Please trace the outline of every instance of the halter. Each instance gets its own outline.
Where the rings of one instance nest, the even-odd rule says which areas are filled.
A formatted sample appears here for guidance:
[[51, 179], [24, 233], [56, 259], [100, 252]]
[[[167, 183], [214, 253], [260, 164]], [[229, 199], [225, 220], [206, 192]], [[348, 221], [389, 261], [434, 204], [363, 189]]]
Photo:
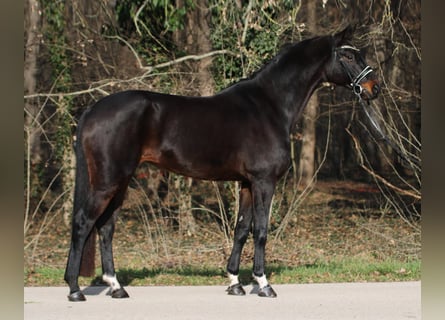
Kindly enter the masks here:
[[[351, 81], [349, 85], [351, 88], [354, 94], [361, 100], [361, 93], [363, 92], [363, 88], [360, 83], [366, 76], [372, 72], [373, 72], [373, 70], [368, 64], [357, 76], [353, 77], [351, 68], [344, 62], [340, 60], [340, 62], [342, 66], [348, 75]], [[338, 48], [341, 49], [348, 49], [356, 51], [361, 51], [355, 47], [348, 45], [344, 45]], [[359, 58], [363, 61], [361, 57]]]

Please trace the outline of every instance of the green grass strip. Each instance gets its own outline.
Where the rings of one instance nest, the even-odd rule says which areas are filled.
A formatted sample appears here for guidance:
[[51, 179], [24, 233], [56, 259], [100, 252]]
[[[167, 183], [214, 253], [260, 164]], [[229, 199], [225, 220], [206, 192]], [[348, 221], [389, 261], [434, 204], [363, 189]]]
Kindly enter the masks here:
[[[350, 282], [379, 282], [420, 280], [420, 270], [421, 264], [420, 260], [405, 262], [395, 261], [369, 262], [358, 259], [349, 259], [345, 260], [310, 264], [294, 267], [290, 267], [272, 264], [267, 266], [268, 276], [271, 283], [276, 284], [317, 283]], [[123, 286], [166, 285], [226, 285], [227, 281], [224, 269], [216, 267], [207, 267], [186, 266], [186, 267], [147, 269], [121, 269], [117, 271], [119, 280]], [[65, 286], [63, 279], [64, 269], [42, 267], [32, 271], [24, 270], [24, 286]], [[89, 285], [101, 285], [101, 271], [99, 267], [96, 271], [97, 276], [90, 278], [80, 278], [80, 284], [84, 286]], [[240, 271], [240, 279], [242, 283], [247, 284], [251, 282], [251, 268], [245, 268]]]

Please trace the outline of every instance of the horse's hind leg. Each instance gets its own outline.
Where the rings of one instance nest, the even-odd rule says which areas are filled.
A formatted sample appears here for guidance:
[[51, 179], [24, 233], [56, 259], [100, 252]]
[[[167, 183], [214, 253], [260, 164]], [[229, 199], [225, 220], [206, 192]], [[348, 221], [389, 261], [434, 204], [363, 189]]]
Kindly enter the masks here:
[[78, 211], [73, 213], [72, 228], [72, 234], [71, 243], [67, 265], [64, 278], [68, 284], [70, 289], [70, 293], [68, 297], [69, 301], [85, 301], [86, 299], [82, 292], [80, 290], [78, 283], [83, 250], [87, 239], [90, 234], [91, 233], [98, 218], [108, 205], [110, 200], [114, 196], [115, 190], [89, 192], [90, 193], [84, 205], [82, 205]]
[[117, 279], [114, 267], [114, 263], [112, 247], [112, 243], [116, 220], [118, 212], [122, 204], [126, 190], [126, 186], [118, 192], [112, 200], [103, 216], [98, 220], [96, 224], [100, 237], [101, 261], [102, 262], [103, 280], [110, 285], [111, 295], [114, 298], [128, 298], [129, 296], [123, 287], [122, 288]]
[[[85, 301], [86, 299], [82, 292], [80, 290], [78, 283], [78, 279], [79, 275], [83, 249], [85, 243], [88, 236], [91, 232], [94, 225], [94, 220], [85, 219], [84, 221], [74, 221], [73, 218], [72, 232], [72, 236], [71, 243], [67, 265], [64, 277], [65, 281], [68, 283], [70, 290], [68, 297], [69, 301]], [[85, 216], [85, 211], [82, 207], [76, 215]]]

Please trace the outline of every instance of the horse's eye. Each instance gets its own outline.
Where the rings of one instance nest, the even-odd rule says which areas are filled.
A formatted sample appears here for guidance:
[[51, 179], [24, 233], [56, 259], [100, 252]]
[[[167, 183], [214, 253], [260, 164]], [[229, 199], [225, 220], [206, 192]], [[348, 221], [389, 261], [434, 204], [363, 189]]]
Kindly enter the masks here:
[[345, 59], [349, 61], [350, 62], [354, 60], [354, 56], [353, 54], [349, 52], [345, 52], [344, 55]]

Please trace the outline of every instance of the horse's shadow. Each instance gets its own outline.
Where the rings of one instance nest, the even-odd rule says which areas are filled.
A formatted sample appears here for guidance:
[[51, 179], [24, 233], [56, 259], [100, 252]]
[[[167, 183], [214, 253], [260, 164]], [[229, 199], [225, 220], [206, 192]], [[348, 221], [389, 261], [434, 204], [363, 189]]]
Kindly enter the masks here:
[[[183, 277], [191, 277], [195, 276], [208, 277], [226, 277], [226, 272], [223, 268], [207, 269], [186, 268], [176, 269], [151, 269], [143, 268], [141, 269], [121, 269], [117, 271], [117, 277], [122, 286], [127, 286], [131, 285], [133, 281], [139, 279], [154, 278], [159, 275], [164, 274], [168, 274], [177, 275]], [[108, 290], [107, 295], [110, 295], [110, 290], [107, 284], [103, 281], [101, 276], [97, 276], [91, 280], [91, 284], [82, 291], [86, 295], [99, 295]], [[253, 285], [250, 294], [258, 294], [259, 288], [252, 276], [252, 270], [247, 268], [240, 269], [239, 277], [241, 284], [245, 286], [248, 285]], [[277, 266], [269, 267], [268, 274], [265, 275], [269, 277], [273, 274], [278, 274], [282, 272], [285, 267]]]
[[93, 284], [89, 286], [82, 290], [82, 293], [87, 296], [96, 296], [101, 295], [104, 291], [108, 290], [109, 292], [109, 288], [105, 285], [95, 285]]

